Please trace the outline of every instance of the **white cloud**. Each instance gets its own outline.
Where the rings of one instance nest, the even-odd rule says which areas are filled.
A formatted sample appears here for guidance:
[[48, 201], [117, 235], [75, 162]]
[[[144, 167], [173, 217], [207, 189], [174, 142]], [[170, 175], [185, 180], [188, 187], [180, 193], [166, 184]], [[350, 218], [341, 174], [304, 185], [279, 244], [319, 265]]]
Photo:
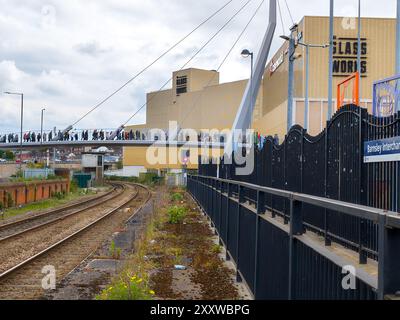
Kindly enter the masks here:
[[[228, 0], [101, 0], [29, 0], [0, 0], [0, 91], [14, 90], [25, 92], [25, 128], [36, 129], [40, 123], [40, 110], [46, 106], [46, 128], [56, 127], [63, 128], [73, 122], [139, 71]], [[80, 127], [116, 127], [122, 123], [145, 102], [146, 92], [156, 90], [171, 76], [171, 72], [180, 68], [194, 51], [205, 43], [246, 0], [234, 0], [227, 8], [189, 38], [178, 48], [78, 125]], [[221, 71], [221, 81], [232, 81], [248, 77], [249, 63], [240, 58], [240, 50], [246, 47], [257, 52], [268, 22], [267, 0], [253, 23]], [[216, 69], [260, 1], [254, 0], [189, 66], [210, 69]], [[329, 11], [329, 1], [313, 0], [287, 0], [294, 18], [297, 22], [305, 15], [327, 15]], [[16, 97], [0, 95], [0, 107], [2, 117], [0, 132], [19, 129], [19, 103]], [[395, 0], [363, 0], [363, 16], [395, 16]], [[356, 15], [357, 0], [335, 0], [336, 15]], [[279, 23], [272, 50], [276, 50], [282, 42], [278, 37], [282, 31]], [[286, 27], [290, 27], [291, 21], [284, 4], [281, 0]], [[146, 119], [143, 111], [133, 122], [138, 124]]]

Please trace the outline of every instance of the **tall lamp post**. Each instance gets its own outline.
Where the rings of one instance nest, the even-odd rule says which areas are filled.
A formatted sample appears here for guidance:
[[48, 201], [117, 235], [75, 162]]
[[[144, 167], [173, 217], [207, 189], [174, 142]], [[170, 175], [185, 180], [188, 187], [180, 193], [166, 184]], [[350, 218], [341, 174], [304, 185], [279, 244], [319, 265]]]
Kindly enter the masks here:
[[305, 47], [306, 49], [306, 74], [305, 95], [305, 101], [304, 122], [304, 129], [308, 130], [309, 120], [308, 122], [309, 116], [309, 52], [310, 48], [327, 48], [331, 45], [327, 44], [322, 45], [308, 44], [300, 42], [298, 44]]
[[255, 106], [255, 104], [256, 100], [255, 100], [254, 96], [257, 96], [255, 92], [252, 91], [254, 91], [253, 86], [253, 80], [254, 70], [253, 72], [254, 66], [254, 53], [249, 51], [248, 49], [244, 49], [241, 54], [243, 58], [248, 58], [250, 55], [251, 59], [251, 75], [250, 80], [251, 90], [251, 104]]
[[329, 41], [330, 45], [329, 56], [328, 88], [328, 110], [327, 119], [330, 120], [333, 114], [333, 53], [334, 31], [334, 0], [330, 0], [330, 6], [329, 27]]
[[294, 24], [290, 29], [291, 33], [290, 37], [283, 35], [279, 37], [289, 42], [289, 46], [288, 55], [289, 59], [288, 86], [288, 96], [287, 119], [287, 131], [288, 133], [292, 126], [293, 110], [293, 98], [294, 92], [293, 94], [294, 86], [294, 63], [295, 59], [296, 47], [297, 35], [294, 34], [298, 32], [298, 25]]
[[41, 111], [41, 141], [40, 141], [42, 145], [43, 141], [43, 131], [44, 115], [44, 111], [46, 111], [46, 110], [44, 107]]
[[24, 94], [22, 93], [9, 92], [5, 92], [5, 94], [10, 95], [16, 95], [21, 97], [21, 113], [20, 132], [20, 170], [22, 174], [22, 159], [23, 141], [23, 118], [24, 100]]

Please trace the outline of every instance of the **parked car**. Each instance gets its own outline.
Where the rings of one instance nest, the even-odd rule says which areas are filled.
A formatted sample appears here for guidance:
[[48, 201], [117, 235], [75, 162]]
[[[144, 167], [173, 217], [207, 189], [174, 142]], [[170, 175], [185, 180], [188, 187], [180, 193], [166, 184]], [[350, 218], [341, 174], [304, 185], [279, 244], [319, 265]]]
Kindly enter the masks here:
[[0, 157], [0, 163], [6, 163], [7, 161], [8, 160], [2, 159]]

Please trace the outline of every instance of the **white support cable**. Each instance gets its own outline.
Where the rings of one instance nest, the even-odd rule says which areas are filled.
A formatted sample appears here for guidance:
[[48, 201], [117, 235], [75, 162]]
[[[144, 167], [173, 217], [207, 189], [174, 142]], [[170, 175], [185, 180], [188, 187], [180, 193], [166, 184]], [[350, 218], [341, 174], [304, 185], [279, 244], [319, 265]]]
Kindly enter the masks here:
[[[197, 57], [208, 45], [209, 44], [215, 39], [217, 35], [223, 31], [234, 19], [239, 13], [243, 11], [246, 7], [252, 0], [247, 0], [245, 4], [238, 10], [235, 13], [207, 42], [177, 71], [180, 71], [187, 67], [187, 65]], [[174, 79], [172, 77], [168, 79], [168, 81], [164, 83], [158, 91], [136, 111], [123, 125], [124, 126], [125, 126], [151, 101]]]
[[280, 18], [282, 27], [282, 32], [283, 36], [285, 34], [285, 30], [283, 17], [280, 3], [280, 0], [277, 1], [277, 2], [279, 13]]
[[[216, 70], [217, 72], [221, 69], [240, 40], [257, 14], [261, 8], [262, 4], [266, 1], [262, 0], [261, 2], [250, 19], [245, 26], [235, 41], [222, 61], [219, 66]], [[199, 102], [200, 102], [204, 94], [204, 90], [203, 90], [198, 98], [197, 98], [187, 114], [186, 115], [181, 123], [181, 127], [184, 127], [184, 123], [187, 119], [197, 107]], [[205, 88], [209, 86], [213, 81], [215, 78], [217, 73], [214, 73], [210, 80], [205, 87]]]
[[293, 25], [295, 24], [290, 8], [287, 1], [288, 0], [284, 0], [286, 5], [286, 7], [288, 11], [290, 18], [292, 22], [292, 26]]

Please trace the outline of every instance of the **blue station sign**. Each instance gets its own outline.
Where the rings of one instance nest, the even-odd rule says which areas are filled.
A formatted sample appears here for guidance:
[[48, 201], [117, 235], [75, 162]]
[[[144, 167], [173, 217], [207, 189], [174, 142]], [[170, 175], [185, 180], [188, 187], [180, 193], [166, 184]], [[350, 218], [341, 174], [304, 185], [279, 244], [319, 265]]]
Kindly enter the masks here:
[[372, 163], [387, 162], [400, 161], [400, 137], [394, 137], [394, 138], [365, 142], [364, 147], [364, 163]]

